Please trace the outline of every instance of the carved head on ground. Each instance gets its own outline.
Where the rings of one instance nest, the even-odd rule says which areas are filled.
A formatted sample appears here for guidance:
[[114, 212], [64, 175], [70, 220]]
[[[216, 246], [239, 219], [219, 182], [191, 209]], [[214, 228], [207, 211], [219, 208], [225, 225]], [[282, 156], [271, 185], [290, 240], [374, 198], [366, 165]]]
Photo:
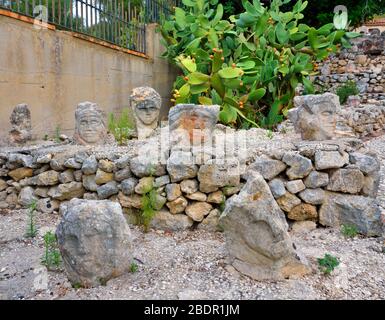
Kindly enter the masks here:
[[107, 132], [103, 112], [96, 103], [89, 102], [83, 102], [78, 105], [75, 112], [75, 121], [76, 119], [75, 133], [74, 137], [76, 142], [83, 145], [95, 145], [104, 144], [107, 136]]
[[312, 95], [298, 96], [294, 98], [294, 103], [296, 107], [288, 114], [295, 127], [297, 132], [301, 133], [302, 140], [324, 140], [333, 139], [335, 136], [337, 116], [341, 109], [338, 96], [331, 93], [327, 93], [320, 95]]

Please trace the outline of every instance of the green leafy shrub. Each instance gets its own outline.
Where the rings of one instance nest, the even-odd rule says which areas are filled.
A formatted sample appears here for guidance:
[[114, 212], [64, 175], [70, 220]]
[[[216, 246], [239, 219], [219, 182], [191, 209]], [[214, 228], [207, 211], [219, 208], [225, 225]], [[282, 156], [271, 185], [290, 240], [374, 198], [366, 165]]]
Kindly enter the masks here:
[[282, 120], [292, 106], [296, 88], [299, 83], [303, 84], [307, 93], [314, 93], [314, 87], [308, 77], [317, 74], [318, 62], [327, 58], [330, 53], [337, 52], [341, 44], [349, 47], [349, 39], [359, 34], [334, 29], [333, 23], [328, 24], [316, 29], [299, 22], [304, 17], [301, 12], [307, 7], [307, 1], [300, 0], [293, 6], [292, 11], [282, 12], [280, 7], [291, 0], [272, 0], [269, 8], [265, 7], [257, 0], [252, 3], [243, 1], [244, 12], [223, 21], [224, 7], [215, 0], [182, 0], [186, 9], [176, 8], [174, 17], [161, 26], [162, 42], [167, 49], [163, 56], [173, 62], [181, 69], [183, 74], [178, 76], [174, 84], [173, 103], [217, 104], [221, 106], [220, 121], [225, 124], [239, 127], [260, 126], [272, 128]]
[[109, 132], [113, 134], [115, 138], [119, 145], [123, 145], [124, 144], [129, 140], [133, 133], [134, 124], [129, 112], [128, 108], [124, 108], [126, 109], [123, 109], [121, 115], [117, 118], [116, 119], [113, 113], [109, 113], [108, 120], [108, 126]]
[[323, 258], [317, 258], [320, 270], [325, 274], [330, 274], [339, 264], [340, 263], [338, 259], [335, 257], [329, 254], [325, 254]]
[[29, 206], [28, 209], [28, 217], [27, 228], [26, 232], [25, 237], [30, 238], [34, 238], [37, 234], [38, 231], [34, 221], [34, 215], [36, 210], [37, 204], [37, 200], [33, 200]]
[[344, 224], [341, 227], [341, 231], [342, 235], [346, 238], [353, 238], [358, 235], [358, 230], [356, 226], [352, 225], [348, 225]]
[[43, 240], [44, 238], [45, 251], [43, 256], [41, 260], [42, 264], [46, 266], [48, 270], [56, 269], [60, 266], [61, 262], [61, 257], [59, 249], [58, 251], [56, 235], [49, 231], [44, 235]]
[[341, 104], [345, 104], [347, 101], [349, 96], [358, 95], [359, 93], [358, 87], [354, 81], [349, 81], [344, 84], [338, 87], [336, 91], [336, 92], [339, 97], [339, 99]]

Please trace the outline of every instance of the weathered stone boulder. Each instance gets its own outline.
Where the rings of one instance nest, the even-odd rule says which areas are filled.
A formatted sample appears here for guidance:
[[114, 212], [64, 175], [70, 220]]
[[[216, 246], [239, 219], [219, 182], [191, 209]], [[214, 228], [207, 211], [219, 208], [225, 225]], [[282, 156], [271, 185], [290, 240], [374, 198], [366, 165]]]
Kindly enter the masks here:
[[381, 236], [383, 231], [382, 230], [383, 226], [381, 222], [381, 210], [376, 200], [371, 198], [357, 195], [347, 195], [330, 192], [327, 192], [327, 199], [321, 207], [319, 213], [319, 221], [323, 226], [337, 227], [337, 228], [344, 224], [356, 226], [359, 232], [368, 236]]
[[106, 283], [110, 279], [119, 276], [128, 270], [132, 261], [132, 248], [130, 231], [123, 215], [121, 207], [117, 202], [105, 201], [74, 199], [68, 203], [61, 206], [62, 219], [57, 228], [56, 232], [59, 248], [63, 259], [63, 263], [69, 280], [74, 285], [80, 285], [86, 287], [91, 287]]
[[198, 230], [203, 230], [211, 232], [220, 231], [219, 222], [219, 218], [221, 214], [221, 213], [218, 209], [214, 209], [210, 211], [210, 212], [207, 216], [198, 226]]
[[307, 203], [317, 205], [319, 205], [323, 203], [325, 199], [325, 192], [324, 190], [320, 188], [315, 188], [317, 189], [306, 189], [303, 191], [299, 193], [299, 197], [304, 201]]
[[286, 191], [284, 182], [280, 179], [277, 178], [270, 181], [269, 184], [270, 189], [273, 195], [276, 199], [284, 195], [285, 195]]
[[310, 270], [305, 261], [299, 257], [287, 232], [288, 226], [284, 215], [274, 199], [266, 182], [258, 172], [250, 175], [246, 184], [238, 196], [234, 196], [227, 201], [225, 209], [220, 218], [220, 225], [223, 227], [226, 239], [226, 244], [231, 257], [233, 266], [240, 272], [253, 278], [258, 280], [269, 279], [280, 279], [303, 275], [309, 272]]
[[151, 221], [150, 225], [154, 228], [169, 231], [182, 231], [190, 228], [193, 224], [193, 220], [188, 216], [184, 214], [172, 214], [166, 210], [159, 210], [155, 215]]
[[305, 203], [301, 203], [301, 204], [293, 208], [288, 214], [288, 218], [294, 220], [298, 221], [311, 220], [316, 220], [318, 216], [318, 215], [316, 207], [310, 204]]
[[281, 161], [278, 160], [261, 157], [249, 166], [248, 170], [260, 172], [264, 178], [268, 180], [271, 180], [286, 169], [286, 164]]
[[172, 214], [174, 214], [183, 213], [186, 208], [188, 204], [188, 201], [182, 196], [166, 204]]
[[239, 185], [240, 181], [240, 165], [237, 159], [223, 159], [214, 160], [210, 160], [205, 164], [200, 167], [198, 174], [198, 179], [200, 183], [199, 187], [199, 191], [208, 193], [216, 191], [222, 187], [231, 186], [235, 186]]
[[329, 181], [329, 176], [326, 172], [322, 172], [312, 171], [306, 178], [304, 181], [305, 186], [308, 188], [315, 188], [324, 187], [328, 185]]
[[193, 219], [194, 221], [201, 222], [204, 218], [204, 217], [208, 215], [212, 209], [212, 205], [208, 203], [204, 202], [195, 202], [189, 205], [188, 205], [185, 211], [187, 215]]
[[289, 192], [286, 192], [285, 194], [277, 199], [277, 202], [281, 209], [287, 212], [290, 212], [293, 208], [301, 203], [301, 201], [298, 197], [294, 195]]
[[101, 199], [106, 199], [113, 195], [118, 194], [119, 190], [118, 189], [117, 183], [115, 181], [111, 181], [101, 186], [98, 186], [97, 190], [98, 198]]
[[331, 169], [334, 168], [340, 168], [349, 163], [349, 155], [345, 152], [341, 154], [339, 151], [329, 151], [317, 150], [315, 153], [315, 166], [317, 170]]
[[327, 187], [327, 190], [354, 194], [359, 193], [363, 186], [364, 182], [364, 175], [359, 169], [355, 169], [338, 169], [331, 174], [329, 183]]
[[57, 200], [63, 201], [66, 200], [70, 200], [74, 198], [81, 198], [85, 192], [85, 190], [82, 183], [80, 182], [72, 182], [65, 184], [61, 184], [55, 187], [50, 188], [47, 195]]
[[288, 165], [289, 166], [290, 166], [286, 171], [286, 173], [290, 180], [294, 180], [303, 178], [307, 176], [313, 169], [313, 166], [311, 160], [297, 153], [292, 152], [288, 152], [283, 156], [282, 161]]
[[96, 155], [92, 155], [89, 157], [83, 162], [81, 170], [86, 175], [90, 175], [95, 174], [98, 168], [98, 163], [95, 156]]
[[27, 207], [33, 203], [35, 201], [37, 201], [37, 197], [34, 196], [34, 191], [32, 187], [27, 186], [27, 187], [22, 188], [19, 194], [18, 199], [18, 203], [23, 207]]
[[194, 160], [191, 152], [179, 151], [173, 151], [167, 161], [167, 170], [172, 182], [178, 182], [183, 180], [192, 178], [196, 177], [198, 170], [197, 164], [194, 164]]

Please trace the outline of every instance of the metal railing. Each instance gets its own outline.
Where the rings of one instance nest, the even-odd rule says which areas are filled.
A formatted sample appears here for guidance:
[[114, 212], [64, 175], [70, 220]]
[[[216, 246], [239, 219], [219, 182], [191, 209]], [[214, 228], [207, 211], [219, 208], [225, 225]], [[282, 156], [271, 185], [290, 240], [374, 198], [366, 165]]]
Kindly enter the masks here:
[[155, 22], [161, 23], [162, 19], [166, 18], [174, 12], [173, 7], [179, 4], [179, 0], [0, 0], [0, 8], [4, 9], [37, 19], [41, 21], [53, 24], [60, 29], [68, 30], [84, 34], [98, 39], [103, 40], [115, 45], [142, 53], [146, 53], [146, 23]]

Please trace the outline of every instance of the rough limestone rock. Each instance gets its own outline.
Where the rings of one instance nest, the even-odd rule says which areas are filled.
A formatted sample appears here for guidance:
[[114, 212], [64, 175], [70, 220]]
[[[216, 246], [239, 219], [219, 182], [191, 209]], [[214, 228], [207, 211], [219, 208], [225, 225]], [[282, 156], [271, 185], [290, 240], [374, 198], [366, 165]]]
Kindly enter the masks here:
[[289, 192], [286, 192], [283, 196], [277, 199], [277, 203], [283, 211], [290, 212], [293, 208], [301, 203], [301, 201], [298, 197], [294, 195]]
[[185, 211], [187, 215], [193, 219], [194, 221], [201, 222], [204, 218], [204, 217], [208, 215], [212, 209], [212, 205], [208, 203], [204, 202], [195, 202], [189, 205], [188, 205]]
[[380, 163], [378, 159], [376, 157], [355, 152], [350, 154], [350, 162], [353, 164], [357, 165], [360, 170], [365, 174], [367, 175], [378, 174], [378, 173], [380, 169]]
[[85, 190], [82, 183], [80, 182], [72, 182], [65, 184], [61, 184], [56, 187], [52, 187], [48, 192], [48, 195], [53, 198], [60, 201], [69, 200], [70, 200], [74, 198], [81, 198], [85, 192]]
[[306, 188], [302, 180], [298, 179], [300, 180], [296, 180], [288, 181], [286, 184], [286, 188], [290, 193], [294, 194], [298, 193]]
[[126, 168], [119, 170], [114, 173], [114, 180], [118, 182], [120, 182], [131, 177], [132, 176], [131, 173], [130, 169], [127, 166]]
[[239, 195], [234, 196], [227, 201], [225, 209], [220, 218], [220, 224], [224, 230], [228, 251], [232, 260], [232, 265], [240, 272], [256, 280], [275, 279], [280, 279], [307, 274], [310, 270], [305, 261], [301, 259], [296, 251], [287, 231], [288, 227], [285, 217], [275, 201], [266, 182], [260, 174], [257, 172], [249, 176], [247, 183], [241, 191]]
[[219, 158], [218, 160], [210, 160], [205, 164], [200, 167], [198, 174], [198, 179], [200, 183], [199, 190], [202, 192], [208, 193], [216, 191], [221, 187], [230, 186], [236, 186], [240, 184], [240, 170], [239, 163], [237, 159], [226, 159], [222, 162]]
[[141, 194], [141, 195], [149, 192], [152, 190], [154, 181], [154, 177], [144, 177], [140, 179], [138, 183], [135, 187], [135, 191], [137, 194]]
[[80, 285], [86, 287], [91, 287], [106, 283], [110, 279], [119, 276], [128, 271], [132, 261], [132, 243], [131, 234], [122, 212], [121, 206], [117, 202], [77, 199], [73, 199], [67, 204], [61, 207], [62, 219], [57, 228], [56, 233], [58, 244], [68, 278], [73, 285]]
[[315, 166], [317, 170], [331, 169], [336, 168], [340, 168], [349, 163], [349, 156], [350, 155], [345, 152], [341, 154], [339, 151], [329, 151], [317, 150], [315, 153]]
[[298, 221], [311, 220], [316, 220], [318, 216], [318, 215], [316, 207], [310, 204], [305, 203], [301, 203], [301, 204], [293, 208], [288, 214], [288, 218], [294, 220]]
[[376, 198], [379, 188], [381, 180], [380, 174], [378, 173], [371, 176], [365, 176], [364, 179], [364, 183], [363, 187], [361, 191], [362, 194], [369, 197]]
[[169, 201], [173, 201], [182, 195], [181, 189], [179, 184], [173, 183], [167, 185], [165, 191], [166, 189], [167, 199]]
[[307, 203], [315, 205], [319, 205], [323, 203], [325, 199], [325, 192], [324, 190], [320, 188], [315, 188], [317, 189], [306, 189], [303, 191], [299, 193], [299, 197], [304, 201]]
[[96, 155], [92, 155], [89, 157], [83, 162], [81, 170], [82, 170], [83, 174], [88, 175], [90, 175], [95, 174], [98, 168], [98, 163], [95, 156]]
[[121, 189], [124, 195], [132, 195], [135, 191], [135, 187], [138, 183], [138, 180], [135, 178], [129, 178], [127, 179], [122, 181], [121, 184]]
[[262, 158], [259, 158], [253, 163], [249, 166], [248, 170], [251, 171], [256, 171], [262, 174], [263, 177], [268, 180], [271, 180], [286, 169], [286, 165], [282, 161], [266, 158], [260, 157]]
[[174, 214], [183, 213], [185, 210], [188, 204], [188, 202], [184, 197], [180, 197], [170, 202], [166, 202], [168, 203], [166, 204], [172, 214]]
[[193, 224], [193, 220], [185, 214], [172, 214], [166, 210], [159, 210], [155, 215], [150, 224], [152, 228], [157, 229], [168, 231], [182, 231], [190, 228]]
[[212, 210], [211, 210], [207, 217], [199, 224], [198, 225], [197, 229], [200, 230], [204, 230], [210, 232], [220, 231], [219, 222], [219, 218], [221, 214], [221, 213], [218, 209], [214, 209]]
[[89, 191], [96, 192], [99, 186], [96, 182], [95, 179], [95, 175], [84, 175], [82, 179], [84, 188]]
[[82, 163], [79, 163], [75, 158], [71, 158], [69, 159], [64, 162], [64, 166], [67, 168], [74, 169], [81, 169], [82, 165]]
[[360, 170], [356, 169], [339, 169], [331, 174], [329, 183], [326, 190], [333, 191], [337, 191], [347, 193], [355, 194], [360, 192], [363, 187], [364, 183], [364, 175]]
[[313, 166], [311, 160], [297, 153], [296, 153], [288, 152], [290, 153], [286, 153], [281, 160], [291, 167], [286, 170], [286, 173], [290, 180], [292, 180], [301, 179], [305, 177], [313, 170]]
[[296, 234], [306, 234], [316, 229], [317, 226], [315, 222], [313, 221], [297, 221], [292, 225], [291, 229], [291, 233]]
[[198, 167], [194, 164], [193, 157], [191, 152], [179, 151], [173, 151], [167, 161], [167, 170], [170, 176], [172, 182], [178, 182], [183, 180], [192, 178], [196, 177], [198, 171]]
[[339, 228], [343, 224], [356, 226], [360, 233], [369, 236], [382, 236], [381, 210], [376, 200], [371, 198], [357, 195], [345, 195], [331, 192], [327, 192], [327, 199], [320, 209], [319, 214], [319, 221], [322, 225], [326, 226]]
[[1, 179], [0, 180], [0, 191], [1, 191], [5, 190], [8, 186], [6, 182], [7, 181], [5, 181]]
[[67, 183], [71, 182], [75, 180], [74, 173], [73, 173], [74, 171], [70, 169], [69, 169], [65, 171], [60, 173], [59, 176], [59, 182], [62, 183]]
[[180, 183], [181, 191], [186, 194], [192, 194], [198, 191], [199, 185], [198, 181], [194, 179], [187, 179], [189, 180], [185, 180]]
[[154, 182], [154, 187], [157, 188], [161, 187], [170, 183], [170, 177], [167, 175], [163, 175], [165, 176], [157, 177]]
[[129, 163], [131, 171], [135, 174], [134, 175], [140, 178], [142, 177], [151, 176], [151, 175], [157, 177], [161, 176], [166, 175], [166, 170], [165, 166], [161, 163], [159, 159], [146, 154], [147, 155], [142, 155], [132, 158]]
[[205, 202], [207, 200], [207, 196], [206, 194], [199, 191], [196, 192], [191, 194], [187, 194], [185, 195], [188, 199], [198, 201]]
[[37, 210], [43, 213], [50, 214], [59, 209], [59, 202], [56, 200], [52, 200], [48, 198], [43, 198], [45, 199], [39, 199], [37, 202]]
[[18, 104], [14, 109], [11, 115], [10, 119], [11, 125], [11, 129], [9, 133], [9, 142], [12, 144], [23, 144], [32, 139], [32, 135], [31, 114], [29, 109], [26, 104]]
[[142, 207], [142, 196], [138, 195], [139, 194], [126, 195], [121, 192], [118, 195], [119, 202], [122, 206], [123, 207], [128, 208], [132, 208], [141, 209]]
[[324, 187], [328, 185], [329, 181], [329, 176], [326, 172], [322, 172], [312, 171], [306, 178], [304, 181], [305, 186], [308, 188], [315, 188]]
[[207, 198], [207, 202], [210, 203], [220, 204], [224, 202], [225, 200], [224, 196], [222, 192], [222, 191], [219, 190], [209, 194]]
[[270, 181], [268, 184], [273, 195], [276, 199], [282, 196], [286, 193], [285, 185], [283, 181], [282, 180], [277, 178]]
[[32, 177], [33, 175], [33, 169], [29, 168], [22, 167], [13, 170], [8, 173], [8, 174], [13, 180], [18, 181], [19, 181], [27, 177]]
[[98, 164], [98, 168], [99, 168], [104, 171], [108, 173], [112, 173], [115, 169], [115, 165], [112, 161], [105, 159], [101, 159]]
[[97, 169], [95, 180], [95, 182], [99, 185], [101, 185], [111, 181], [113, 181], [114, 175], [113, 173], [108, 173], [100, 169]]
[[116, 181], [112, 181], [100, 186], [98, 186], [97, 190], [98, 198], [101, 199], [106, 199], [113, 195], [118, 194], [119, 190]]
[[37, 177], [37, 185], [40, 186], [51, 186], [55, 185], [59, 183], [59, 174], [57, 171], [51, 170], [39, 174]]
[[27, 207], [33, 203], [33, 201], [36, 201], [37, 199], [34, 195], [34, 191], [32, 187], [27, 186], [27, 187], [22, 188], [19, 194], [18, 199], [18, 203], [23, 207]]

